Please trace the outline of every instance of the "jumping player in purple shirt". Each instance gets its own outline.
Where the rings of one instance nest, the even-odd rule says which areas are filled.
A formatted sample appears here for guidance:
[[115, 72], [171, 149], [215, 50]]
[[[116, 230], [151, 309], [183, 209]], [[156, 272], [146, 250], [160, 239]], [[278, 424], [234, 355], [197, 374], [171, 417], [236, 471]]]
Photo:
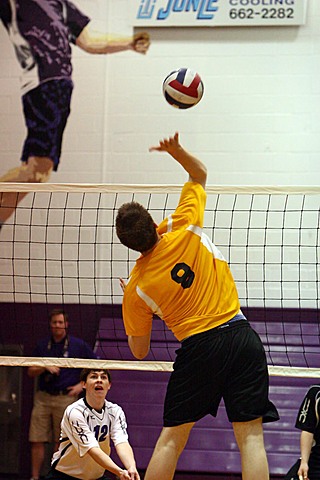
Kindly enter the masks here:
[[[22, 70], [21, 88], [23, 108], [27, 132], [21, 156], [22, 165], [10, 170], [0, 178], [0, 182], [44, 182], [48, 180], [52, 170], [57, 170], [59, 164], [63, 134], [70, 111], [70, 104], [73, 85], [72, 78], [71, 47], [70, 43], [73, 43], [88, 53], [97, 54], [115, 53], [127, 50], [145, 54], [150, 46], [148, 33], [138, 33], [131, 37], [117, 39], [107, 35], [95, 34], [90, 31], [90, 18], [84, 14], [69, 0], [0, 0], [0, 18], [6, 29], [14, 47], [16, 55]], [[0, 227], [14, 211], [13, 205], [17, 202], [15, 193], [2, 193], [0, 200]], [[25, 194], [19, 194], [20, 201]]]

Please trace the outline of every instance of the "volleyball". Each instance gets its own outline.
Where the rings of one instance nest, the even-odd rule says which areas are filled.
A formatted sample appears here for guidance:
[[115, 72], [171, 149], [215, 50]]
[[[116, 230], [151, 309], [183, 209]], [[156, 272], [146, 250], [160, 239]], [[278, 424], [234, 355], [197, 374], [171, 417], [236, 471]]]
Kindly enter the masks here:
[[163, 93], [167, 102], [174, 107], [180, 109], [187, 109], [197, 104], [202, 98], [204, 90], [204, 86], [200, 76], [198, 73], [188, 68], [180, 68], [173, 71], [163, 80]]

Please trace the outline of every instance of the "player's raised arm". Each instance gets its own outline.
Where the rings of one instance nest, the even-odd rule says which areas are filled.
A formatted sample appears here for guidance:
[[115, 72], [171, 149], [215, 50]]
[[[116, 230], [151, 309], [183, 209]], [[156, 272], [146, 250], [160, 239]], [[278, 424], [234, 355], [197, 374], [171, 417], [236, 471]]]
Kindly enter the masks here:
[[195, 182], [199, 183], [205, 188], [206, 181], [207, 177], [207, 169], [205, 165], [197, 158], [188, 152], [180, 145], [178, 131], [173, 136], [159, 141], [159, 145], [157, 146], [150, 147], [149, 151], [165, 151], [169, 153], [186, 171], [189, 175], [189, 180]]
[[76, 45], [88, 53], [97, 54], [106, 54], [115, 53], [128, 50], [132, 50], [142, 54], [146, 54], [150, 45], [150, 38], [148, 32], [140, 32], [131, 37], [122, 37], [109, 34], [105, 34], [92, 31], [89, 25], [84, 28], [76, 40]]

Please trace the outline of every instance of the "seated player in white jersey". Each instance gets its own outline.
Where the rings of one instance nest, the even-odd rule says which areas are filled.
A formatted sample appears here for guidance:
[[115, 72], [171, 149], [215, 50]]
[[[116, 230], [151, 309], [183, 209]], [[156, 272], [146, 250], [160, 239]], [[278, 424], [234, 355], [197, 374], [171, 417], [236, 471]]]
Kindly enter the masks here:
[[[111, 379], [109, 370], [83, 369], [80, 376], [85, 392], [85, 396], [67, 407], [61, 423], [61, 433], [59, 450], [53, 456], [50, 470], [45, 479], [49, 480], [66, 480], [70, 479], [93, 480], [108, 480], [104, 475], [105, 470], [113, 473], [121, 480], [140, 480], [132, 448], [128, 440], [127, 427], [125, 415], [121, 407], [106, 400], [106, 396], [111, 386]], [[110, 457], [110, 438], [114, 445], [118, 456], [123, 464], [124, 468], [117, 465]]]

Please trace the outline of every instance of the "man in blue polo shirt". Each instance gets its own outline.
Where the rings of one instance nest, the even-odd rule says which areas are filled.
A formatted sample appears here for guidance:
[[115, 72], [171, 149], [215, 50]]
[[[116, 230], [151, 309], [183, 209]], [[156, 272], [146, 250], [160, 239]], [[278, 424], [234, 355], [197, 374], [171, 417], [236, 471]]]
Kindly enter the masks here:
[[[71, 94], [73, 89], [71, 60], [72, 52], [70, 43], [73, 43], [86, 52], [96, 54], [105, 54], [131, 50], [145, 55], [150, 45], [148, 33], [136, 33], [133, 37], [115, 38], [109, 35], [93, 33], [90, 27], [90, 18], [84, 14], [69, 0], [0, 0], [0, 18], [8, 33], [22, 70], [21, 83], [22, 101], [27, 133], [21, 157], [22, 165], [9, 171], [0, 178], [0, 182], [46, 182], [53, 170], [57, 170], [60, 158], [63, 134], [70, 111]], [[15, 193], [6, 193], [1, 195], [0, 227], [13, 212], [15, 203], [23, 198], [24, 194], [20, 194], [18, 200]]]
[[[79, 395], [82, 391], [82, 385], [80, 381], [80, 375], [81, 369], [52, 367], [29, 367], [28, 375], [32, 377], [38, 377], [38, 388], [35, 394], [29, 433], [29, 440], [31, 444], [31, 463], [33, 480], [38, 480], [44, 459], [45, 453], [45, 443], [55, 441], [55, 450], [59, 446], [60, 424], [66, 407], [77, 400]], [[63, 357], [93, 359], [97, 357], [87, 343], [80, 339], [68, 334], [68, 315], [61, 309], [55, 309], [50, 312], [49, 316], [51, 335], [39, 341], [33, 353], [37, 357]]]

